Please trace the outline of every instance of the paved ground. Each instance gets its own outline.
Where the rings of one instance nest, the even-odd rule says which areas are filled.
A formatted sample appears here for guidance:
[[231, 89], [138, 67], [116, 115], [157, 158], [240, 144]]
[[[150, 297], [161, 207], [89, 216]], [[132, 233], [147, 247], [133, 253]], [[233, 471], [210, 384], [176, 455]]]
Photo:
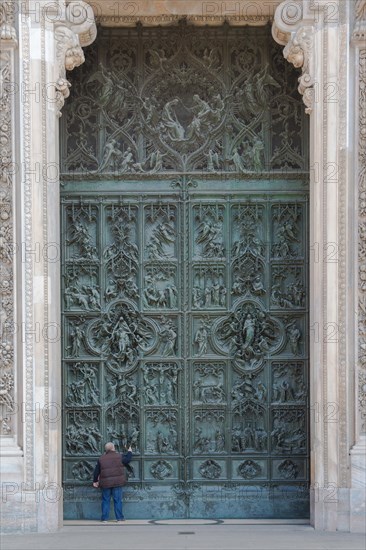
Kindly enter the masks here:
[[105, 525], [95, 522], [68, 522], [61, 531], [55, 534], [31, 534], [16, 536], [7, 534], [0, 539], [0, 550], [106, 550], [110, 549], [137, 550], [365, 550], [365, 537], [361, 535], [342, 533], [316, 532], [308, 524], [254, 523], [233, 520], [221, 522], [195, 521], [153, 522], [127, 521], [122, 524], [109, 523]]

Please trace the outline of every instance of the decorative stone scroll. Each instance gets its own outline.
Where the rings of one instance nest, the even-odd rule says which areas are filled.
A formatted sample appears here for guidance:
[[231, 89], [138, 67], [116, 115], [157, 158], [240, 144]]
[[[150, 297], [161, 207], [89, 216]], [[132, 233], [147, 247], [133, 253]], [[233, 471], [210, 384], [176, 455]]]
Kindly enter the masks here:
[[82, 0], [77, 0], [69, 3], [66, 7], [62, 19], [58, 20], [55, 25], [56, 55], [58, 67], [58, 78], [56, 82], [56, 104], [59, 111], [57, 116], [61, 116], [60, 110], [62, 109], [65, 100], [70, 94], [69, 89], [71, 85], [66, 77], [66, 70], [70, 71], [85, 62], [85, 58], [82, 48], [88, 46], [95, 40], [97, 32], [92, 7]]
[[302, 68], [302, 74], [299, 78], [299, 84], [298, 89], [299, 93], [303, 95], [303, 100], [306, 106], [306, 114], [312, 113], [314, 98], [314, 71], [312, 49], [313, 51], [313, 29], [315, 12], [313, 12], [300, 0], [287, 0], [281, 3], [276, 10], [275, 17], [272, 29], [272, 34], [276, 42], [285, 46], [283, 53], [284, 57], [297, 68]]

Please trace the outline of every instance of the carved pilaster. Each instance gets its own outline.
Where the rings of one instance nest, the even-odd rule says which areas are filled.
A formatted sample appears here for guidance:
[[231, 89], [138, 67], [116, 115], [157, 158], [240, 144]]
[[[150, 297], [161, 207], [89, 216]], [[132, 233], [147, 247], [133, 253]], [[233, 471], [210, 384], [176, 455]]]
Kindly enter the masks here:
[[359, 262], [359, 324], [358, 328], [359, 334], [358, 363], [358, 399], [360, 418], [360, 430], [366, 433], [366, 279], [366, 170], [366, 48], [359, 50], [358, 65], [359, 111], [358, 148], [358, 178], [359, 200], [359, 250], [358, 254]]
[[14, 435], [14, 427], [11, 420], [14, 407], [14, 287], [14, 251], [13, 188], [14, 157], [13, 144], [13, 123], [14, 107], [13, 103], [14, 61], [14, 50], [17, 45], [17, 38], [14, 26], [14, 3], [1, 1], [0, 6], [0, 139], [1, 146], [0, 159], [0, 436]]
[[62, 19], [56, 20], [54, 34], [56, 42], [56, 57], [58, 69], [58, 77], [56, 81], [56, 104], [58, 108], [58, 116], [62, 116], [60, 112], [64, 104], [65, 99], [70, 95], [70, 84], [66, 77], [66, 70], [70, 71], [84, 63], [85, 59], [82, 48], [92, 43], [96, 37], [97, 32], [92, 8], [85, 2], [81, 0], [70, 2], [67, 6], [64, 11]]
[[356, 173], [358, 192], [358, 222], [358, 305], [358, 370], [356, 383], [357, 387], [358, 415], [358, 425], [356, 429], [356, 439], [362, 434], [366, 435], [366, 167], [366, 49], [365, 45], [366, 33], [366, 0], [357, 0], [355, 7], [355, 23], [352, 38], [352, 42], [356, 49], [356, 86], [358, 101], [355, 119], [358, 123], [356, 139], [356, 164], [358, 168]]

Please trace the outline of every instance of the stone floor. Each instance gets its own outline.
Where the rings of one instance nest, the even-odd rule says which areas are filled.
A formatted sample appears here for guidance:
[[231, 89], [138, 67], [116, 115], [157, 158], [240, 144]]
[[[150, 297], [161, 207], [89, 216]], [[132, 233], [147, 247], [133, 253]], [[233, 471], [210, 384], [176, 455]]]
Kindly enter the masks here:
[[58, 533], [50, 534], [4, 535], [0, 541], [0, 550], [107, 550], [108, 548], [134, 550], [293, 550], [365, 550], [365, 535], [335, 532], [324, 532], [316, 531], [306, 523], [291, 523], [260, 521], [255, 522], [240, 520], [210, 521], [203, 520], [157, 521], [152, 522], [128, 520], [122, 524], [93, 522], [65, 522], [64, 526]]

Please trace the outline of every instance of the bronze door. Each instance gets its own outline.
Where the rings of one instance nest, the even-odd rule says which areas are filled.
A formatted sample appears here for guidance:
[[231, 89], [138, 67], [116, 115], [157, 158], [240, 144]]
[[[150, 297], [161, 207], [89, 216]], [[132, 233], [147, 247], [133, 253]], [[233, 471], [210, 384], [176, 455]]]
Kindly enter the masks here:
[[[63, 142], [62, 243], [64, 464], [65, 518], [99, 517], [99, 494], [90, 488], [92, 471], [105, 442], [111, 439], [121, 451], [130, 443], [135, 454], [125, 495], [127, 518], [307, 517], [308, 510], [307, 336], [308, 332], [307, 261], [308, 202], [306, 168], [304, 137], [290, 129], [291, 124], [300, 131], [303, 122], [298, 99], [292, 99], [297, 116], [285, 112], [285, 99], [292, 95], [272, 83], [277, 52], [265, 30], [211, 30], [206, 33], [206, 48], [196, 30], [183, 25], [174, 29], [103, 33], [80, 79], [73, 83], [77, 95], [64, 114]], [[255, 74], [261, 74], [272, 92], [255, 116], [250, 113], [250, 86], [259, 86]], [[246, 88], [246, 112], [239, 112], [239, 91]], [[258, 32], [256, 49], [247, 43]], [[289, 169], [281, 172], [276, 165], [281, 163]], [[152, 95], [161, 81], [160, 94]], [[107, 80], [114, 82], [112, 95]]]

